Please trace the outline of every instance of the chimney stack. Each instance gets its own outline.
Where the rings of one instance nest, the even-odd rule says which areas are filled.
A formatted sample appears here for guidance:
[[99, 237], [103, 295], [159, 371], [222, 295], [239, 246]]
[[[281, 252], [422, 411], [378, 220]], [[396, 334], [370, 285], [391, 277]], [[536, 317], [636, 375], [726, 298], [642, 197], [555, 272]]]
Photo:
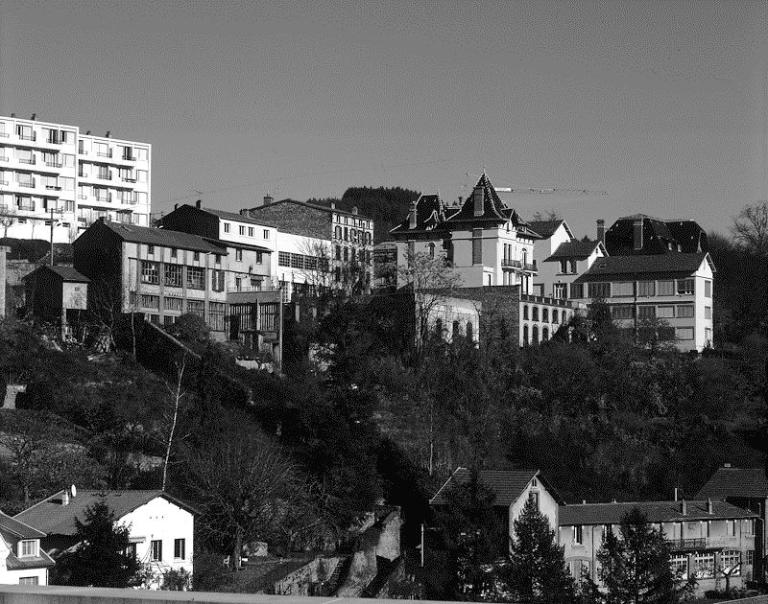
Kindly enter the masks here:
[[69, 489], [65, 489], [62, 495], [61, 503], [63, 507], [69, 504], [69, 497], [70, 497], [69, 493]]
[[678, 487], [674, 487], [674, 500], [675, 502], [678, 501], [679, 495], [679, 491]]
[[359, 211], [358, 207], [357, 206], [353, 206], [352, 210], [352, 214], [354, 215], [358, 215]]
[[15, 113], [11, 113], [10, 117], [13, 118], [17, 117], [16, 116], [16, 114]]
[[174, 206], [174, 210], [177, 210], [178, 208], [178, 203], [175, 203]]
[[683, 500], [682, 498], [681, 505], [681, 513], [683, 516], [687, 515], [687, 503], [684, 498]]
[[723, 464], [724, 469], [725, 468], [731, 468], [732, 466], [732, 464], [727, 462]]
[[604, 219], [600, 218], [601, 219], [597, 219], [597, 238], [601, 243], [605, 244], [605, 223]]
[[484, 211], [483, 202], [483, 188], [478, 186], [474, 189], [473, 194], [474, 212], [474, 216], [477, 217], [483, 216]]
[[111, 136], [111, 131], [107, 131], [105, 135], [106, 138], [110, 138]]
[[637, 251], [643, 249], [643, 218], [639, 217], [634, 219], [633, 224], [633, 249]]
[[330, 209], [334, 210], [336, 209], [336, 205], [335, 202], [330, 202]]
[[268, 193], [264, 196], [263, 201], [263, 205], [265, 206], [269, 205], [274, 202], [274, 198]]
[[37, 120], [36, 119], [37, 114], [35, 113], [32, 114], [30, 119], [33, 121]]
[[713, 512], [713, 506], [711, 498], [708, 497], [707, 500], [707, 512], [708, 514], [712, 514]]
[[201, 208], [202, 201], [201, 199], [197, 199], [195, 203], [195, 207], [199, 209]]
[[417, 203], [418, 202], [414, 201], [411, 206], [409, 214], [409, 229], [415, 229], [417, 226]]

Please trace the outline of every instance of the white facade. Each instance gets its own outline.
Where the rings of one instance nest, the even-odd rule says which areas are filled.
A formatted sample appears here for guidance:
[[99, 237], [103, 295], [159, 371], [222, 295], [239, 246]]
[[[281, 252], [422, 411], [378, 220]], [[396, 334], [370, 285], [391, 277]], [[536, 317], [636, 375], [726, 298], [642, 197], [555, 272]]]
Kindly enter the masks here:
[[193, 554], [194, 518], [193, 514], [163, 497], [157, 497], [128, 513], [118, 520], [120, 524], [130, 527], [130, 539], [135, 546], [137, 559], [150, 568], [157, 579], [161, 578], [163, 573], [169, 570], [184, 570], [191, 575], [193, 570]]
[[[8, 560], [9, 554], [13, 553], [21, 561], [25, 560], [23, 556], [18, 555], [22, 553], [19, 549], [21, 541], [15, 542], [8, 542], [0, 535], [0, 584], [13, 584], [48, 585], [48, 568], [46, 567], [19, 569], [8, 569]], [[40, 547], [39, 539], [36, 540], [38, 551]]]
[[51, 239], [51, 214], [53, 210], [53, 238], [55, 242], [71, 242], [96, 219], [103, 217], [110, 220], [148, 226], [151, 204], [151, 144], [81, 134], [78, 127], [54, 123], [0, 116], [0, 224], [3, 236], [24, 239]]
[[330, 271], [333, 247], [330, 239], [321, 239], [290, 233], [278, 231], [277, 238], [276, 253], [272, 253], [272, 274], [276, 277], [278, 284], [284, 286], [283, 299], [289, 301], [293, 292], [301, 289], [333, 286], [332, 275]]

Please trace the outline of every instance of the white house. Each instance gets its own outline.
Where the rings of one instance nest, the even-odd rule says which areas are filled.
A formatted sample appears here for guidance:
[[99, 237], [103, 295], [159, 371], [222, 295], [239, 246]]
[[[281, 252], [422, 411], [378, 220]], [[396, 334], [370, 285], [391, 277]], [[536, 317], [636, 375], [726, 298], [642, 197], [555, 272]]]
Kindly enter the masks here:
[[194, 533], [194, 519], [197, 512], [194, 508], [160, 490], [76, 490], [74, 486], [54, 494], [16, 515], [13, 519], [25, 523], [41, 532], [42, 548], [55, 559], [62, 552], [76, 544], [76, 519], [84, 522], [86, 510], [95, 503], [102, 501], [114, 512], [119, 524], [129, 527], [130, 532], [131, 550], [138, 560], [152, 571], [154, 586], [158, 585], [161, 575], [168, 570], [185, 570], [191, 575], [193, 571]]
[[41, 547], [40, 540], [46, 536], [43, 532], [5, 514], [0, 511], [0, 584], [48, 585], [48, 569], [54, 565], [54, 561]]

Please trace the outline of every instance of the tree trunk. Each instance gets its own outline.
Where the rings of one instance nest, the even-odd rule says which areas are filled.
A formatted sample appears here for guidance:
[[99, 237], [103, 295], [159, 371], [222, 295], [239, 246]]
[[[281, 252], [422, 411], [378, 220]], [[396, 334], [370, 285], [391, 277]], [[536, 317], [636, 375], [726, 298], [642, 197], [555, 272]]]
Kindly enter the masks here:
[[185, 365], [185, 356], [184, 356], [177, 372], [177, 382], [174, 397], [174, 406], [173, 417], [169, 436], [166, 448], [166, 452], [163, 466], [162, 485], [162, 490], [165, 492], [167, 480], [167, 472], [169, 461], [178, 415], [180, 400], [182, 396], [181, 389]]
[[233, 570], [238, 571], [241, 569], [241, 556], [242, 548], [243, 532], [241, 527], [238, 527], [236, 530], [235, 542], [233, 552]]

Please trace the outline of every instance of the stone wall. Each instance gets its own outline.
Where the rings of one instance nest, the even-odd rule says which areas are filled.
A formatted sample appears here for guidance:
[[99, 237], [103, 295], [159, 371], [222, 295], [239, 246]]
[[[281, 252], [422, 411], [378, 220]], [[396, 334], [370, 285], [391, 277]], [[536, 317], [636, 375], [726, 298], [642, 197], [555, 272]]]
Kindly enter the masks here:
[[280, 231], [315, 238], [328, 240], [332, 238], [331, 213], [321, 209], [317, 209], [299, 202], [279, 202], [264, 206], [250, 210], [250, 216], [255, 220], [263, 220], [267, 224], [277, 227]]

